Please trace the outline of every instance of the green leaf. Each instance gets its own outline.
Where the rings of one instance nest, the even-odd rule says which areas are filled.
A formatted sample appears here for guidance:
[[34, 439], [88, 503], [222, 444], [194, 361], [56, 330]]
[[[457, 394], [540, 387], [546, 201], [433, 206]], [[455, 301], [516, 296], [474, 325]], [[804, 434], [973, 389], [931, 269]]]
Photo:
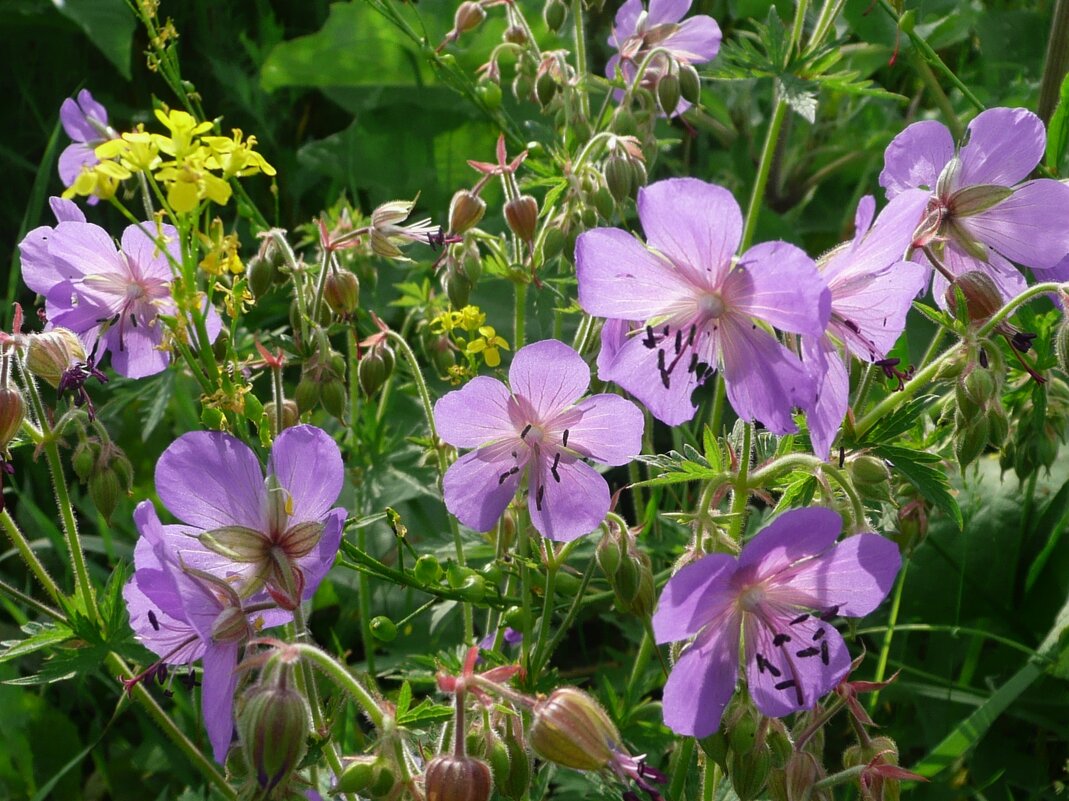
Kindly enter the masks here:
[[167, 370], [163, 372], [158, 379], [151, 382], [154, 386], [155, 391], [151, 396], [152, 400], [146, 409], [142, 422], [142, 428], [141, 432], [142, 442], [146, 442], [162, 420], [174, 391], [176, 371]]
[[900, 435], [912, 429], [925, 412], [937, 398], [933, 396], [926, 395], [914, 398], [897, 408], [889, 414], [883, 417], [876, 423], [859, 439], [857, 444], [862, 447], [888, 442], [894, 440]]
[[1069, 75], [1066, 75], [1061, 84], [1059, 95], [1059, 101], [1051, 118], [1047, 131], [1046, 156], [1046, 166], [1057, 173], [1069, 142]]
[[889, 461], [893, 467], [909, 480], [928, 501], [951, 517], [960, 530], [963, 526], [963, 518], [959, 505], [952, 494], [946, 470], [942, 466], [942, 459], [935, 454], [892, 445], [882, 445], [874, 448], [874, 453]]
[[661, 471], [659, 475], [647, 480], [637, 482], [631, 486], [659, 486], [700, 480], [725, 479], [726, 477], [722, 470], [711, 467], [704, 457], [692, 447], [684, 445], [685, 456], [674, 450], [662, 455], [649, 455], [636, 457], [641, 461]]
[[30, 622], [22, 626], [22, 631], [30, 636], [20, 640], [9, 640], [0, 642], [0, 663], [12, 660], [51, 646], [55, 646], [72, 638], [73, 634], [70, 628], [59, 624]]
[[449, 706], [435, 703], [428, 699], [424, 699], [421, 703], [404, 714], [397, 713], [396, 717], [397, 723], [402, 726], [410, 727], [447, 721], [453, 717], [455, 711]]
[[53, 4], [60, 13], [75, 23], [128, 82], [131, 78], [131, 53], [136, 20], [125, 0], [53, 0]]
[[412, 690], [409, 682], [405, 681], [399, 691], [396, 703], [396, 715], [399, 719], [403, 717], [408, 710], [412, 700]]
[[811, 124], [815, 122], [818, 101], [817, 94], [814, 90], [814, 84], [792, 75], [784, 75], [777, 79], [778, 90], [790, 108]]

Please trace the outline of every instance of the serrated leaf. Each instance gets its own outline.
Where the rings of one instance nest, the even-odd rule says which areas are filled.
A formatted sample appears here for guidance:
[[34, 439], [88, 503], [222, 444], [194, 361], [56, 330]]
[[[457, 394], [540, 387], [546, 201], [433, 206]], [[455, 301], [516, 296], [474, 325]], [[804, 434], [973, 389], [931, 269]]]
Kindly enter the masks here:
[[405, 714], [397, 714], [396, 718], [399, 725], [410, 727], [439, 722], [443, 722], [452, 718], [455, 712], [450, 706], [434, 703], [429, 699], [425, 699]]
[[913, 484], [926, 499], [953, 519], [960, 530], [963, 526], [963, 518], [959, 505], [952, 494], [946, 470], [934, 465], [941, 465], [942, 459], [935, 454], [892, 445], [882, 445], [874, 448], [874, 453], [885, 459], [908, 480]]
[[22, 626], [22, 631], [30, 636], [20, 640], [7, 640], [0, 643], [0, 663], [12, 660], [49, 647], [57, 645], [72, 638], [73, 633], [68, 627], [57, 624], [32, 622]]
[[912, 303], [913, 308], [937, 325], [947, 328], [952, 328], [952, 318], [947, 314], [918, 301]]
[[405, 681], [399, 691], [396, 703], [396, 715], [399, 719], [403, 717], [408, 710], [412, 700], [412, 690], [409, 682]]
[[792, 474], [794, 477], [788, 485], [784, 488], [783, 493], [777, 503], [773, 513], [777, 513], [784, 510], [808, 505], [812, 500], [818, 485], [815, 476], [808, 474]]
[[715, 434], [709, 426], [705, 424], [703, 432], [703, 445], [705, 460], [713, 470], [721, 470], [723, 466], [721, 450]]
[[791, 109], [808, 122], [812, 124], [815, 120], [818, 103], [816, 93], [813, 89], [814, 84], [791, 75], [783, 75], [776, 80], [777, 88], [779, 93]]
[[926, 395], [911, 399], [877, 421], [858, 441], [859, 446], [877, 445], [891, 441], [914, 427], [917, 422], [936, 399], [935, 396]]

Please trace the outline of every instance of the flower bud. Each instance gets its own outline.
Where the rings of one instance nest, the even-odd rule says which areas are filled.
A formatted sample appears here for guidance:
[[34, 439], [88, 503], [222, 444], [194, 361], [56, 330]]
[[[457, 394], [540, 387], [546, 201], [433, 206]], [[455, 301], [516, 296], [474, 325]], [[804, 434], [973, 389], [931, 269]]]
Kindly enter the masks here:
[[485, 20], [487, 13], [480, 3], [469, 0], [464, 0], [457, 9], [455, 13], [453, 30], [455, 35], [458, 36], [475, 29]]
[[[298, 403], [293, 400], [283, 400], [282, 417], [282, 424], [283, 428], [288, 428], [296, 425], [299, 420], [300, 413]], [[272, 437], [276, 437], [280, 433], [276, 430], [277, 424], [276, 404], [273, 400], [264, 405], [263, 411], [267, 418], [269, 429]]]
[[244, 699], [244, 704], [238, 719], [238, 731], [250, 772], [261, 791], [270, 791], [282, 784], [293, 774], [304, 756], [310, 731], [309, 712], [304, 698], [292, 685], [287, 669], [282, 669], [276, 678], [252, 688]]
[[426, 554], [417, 559], [413, 569], [413, 573], [416, 579], [422, 584], [427, 586], [437, 584], [442, 576], [442, 569], [438, 559], [434, 555]]
[[543, 10], [543, 14], [544, 20], [548, 29], [553, 32], [557, 32], [563, 27], [566, 17], [567, 9], [564, 3], [560, 0], [548, 0]]
[[101, 449], [100, 443], [93, 440], [80, 442], [76, 447], [71, 458], [72, 468], [80, 481], [85, 482], [94, 471]]
[[729, 764], [727, 772], [731, 778], [733, 788], [741, 801], [752, 801], [759, 796], [766, 784], [771, 770], [771, 752], [764, 742], [758, 744], [748, 753], [740, 753], [732, 749], [728, 760]]
[[526, 44], [528, 37], [527, 33], [522, 25], [512, 24], [507, 27], [503, 34], [503, 40], [512, 44], [522, 45]]
[[347, 391], [345, 383], [339, 378], [325, 382], [319, 389], [319, 398], [324, 409], [335, 418], [343, 419], [347, 400]]
[[955, 454], [962, 471], [985, 451], [988, 443], [989, 426], [986, 415], [977, 415], [968, 420], [964, 426], [957, 429], [954, 436]]
[[372, 347], [358, 363], [358, 380], [362, 389], [367, 396], [371, 396], [378, 392], [392, 373], [395, 365], [395, 358], [392, 348], [385, 342]]
[[724, 770], [726, 769], [729, 746], [727, 737], [723, 730], [721, 730], [698, 740], [699, 745], [708, 758], [712, 760]]
[[529, 737], [534, 752], [543, 759], [565, 767], [583, 771], [599, 770], [612, 762], [620, 740], [616, 727], [601, 707], [590, 695], [575, 687], [559, 688], [535, 706]]
[[677, 73], [669, 71], [660, 75], [657, 80], [655, 89], [659, 105], [666, 116], [672, 116], [675, 112], [681, 96], [680, 80]]
[[73, 363], [86, 361], [86, 351], [80, 338], [70, 330], [58, 327], [45, 332], [30, 335], [25, 364], [28, 370], [37, 377], [45, 381], [54, 388], [58, 388], [63, 374]]
[[635, 176], [629, 159], [625, 155], [613, 154], [606, 159], [604, 167], [605, 180], [609, 191], [617, 202], [621, 202], [633, 196], [636, 189]]
[[508, 227], [524, 242], [530, 243], [533, 239], [536, 228], [539, 211], [537, 201], [529, 195], [522, 195], [509, 201], [505, 204], [504, 211]]
[[276, 268], [270, 259], [257, 255], [252, 257], [247, 266], [247, 277], [248, 287], [257, 300], [267, 293], [275, 281]]
[[848, 474], [859, 493], [868, 498], [890, 500], [890, 489], [891, 473], [886, 464], [882, 459], [867, 454], [863, 454], [851, 460], [847, 466]]
[[1, 386], [0, 391], [0, 453], [3, 453], [18, 432], [25, 417], [25, 403], [20, 391], [15, 386]]
[[129, 494], [132, 481], [132, 470], [129, 460], [122, 450], [110, 443], [105, 443], [88, 479], [88, 492], [91, 499], [105, 520], [109, 520], [120, 500]]
[[455, 309], [461, 309], [469, 304], [471, 290], [473, 286], [471, 279], [459, 269], [448, 269], [443, 273], [442, 280], [443, 287], [451, 306]]
[[461, 189], [456, 192], [451, 201], [449, 211], [449, 222], [450, 232], [454, 234], [461, 234], [471, 229], [481, 221], [486, 209], [486, 202], [480, 197], [468, 189]]
[[311, 411], [319, 401], [320, 393], [319, 385], [314, 381], [308, 378], [302, 378], [298, 384], [295, 391], [295, 401], [301, 414]]
[[359, 303], [360, 287], [357, 276], [347, 270], [332, 270], [325, 280], [323, 297], [327, 304], [334, 313], [341, 316], [351, 315], [356, 309]]
[[681, 63], [679, 66], [679, 75], [680, 91], [681, 97], [689, 103], [696, 104], [700, 101], [701, 87], [700, 78], [696, 69], [690, 63]]
[[345, 760], [346, 764], [334, 788], [334, 793], [355, 793], [375, 799], [384, 798], [392, 792], [396, 783], [393, 767], [387, 758], [380, 756], [366, 755]]
[[1054, 349], [1057, 362], [1063, 372], [1069, 373], [1069, 319], [1063, 319], [1056, 332], [1054, 338]]
[[965, 312], [968, 316], [968, 321], [973, 324], [981, 324], [1003, 307], [1003, 300], [997, 286], [988, 274], [978, 271], [969, 271], [957, 277], [946, 290], [945, 297], [948, 307], [956, 319], [962, 319], [962, 313], [958, 308], [958, 290], [963, 295], [965, 302]]
[[611, 581], [618, 569], [623, 558], [623, 545], [618, 531], [611, 529], [603, 535], [596, 548], [596, 559], [605, 576]]
[[784, 774], [785, 796], [788, 801], [801, 801], [812, 797], [812, 789], [814, 784], [822, 778], [823, 771], [813, 755], [805, 751], [796, 751], [788, 761]]
[[900, 508], [897, 513], [898, 527], [897, 531], [893, 536], [903, 552], [908, 553], [925, 538], [928, 530], [928, 520], [925, 502], [920, 499], [914, 499]]
[[510, 731], [504, 735], [503, 742], [508, 760], [508, 769], [506, 774], [499, 776], [495, 773], [495, 784], [498, 794], [511, 801], [520, 801], [526, 794], [530, 787], [532, 770], [530, 757], [523, 742]]
[[488, 801], [492, 785], [490, 766], [484, 761], [468, 756], [438, 755], [427, 764], [424, 774], [424, 786], [426, 801]]
[[969, 372], [960, 383], [964, 393], [970, 403], [984, 410], [990, 402], [995, 399], [1000, 390], [999, 383], [991, 370], [986, 370], [982, 368], [976, 368]]
[[488, 110], [492, 111], [496, 110], [500, 107], [502, 100], [502, 91], [498, 81], [484, 79], [479, 81], [474, 90], [476, 95], [482, 102]]
[[382, 642], [391, 642], [396, 638], [397, 632], [396, 624], [388, 617], [379, 615], [372, 619], [369, 624], [370, 629], [375, 638]]

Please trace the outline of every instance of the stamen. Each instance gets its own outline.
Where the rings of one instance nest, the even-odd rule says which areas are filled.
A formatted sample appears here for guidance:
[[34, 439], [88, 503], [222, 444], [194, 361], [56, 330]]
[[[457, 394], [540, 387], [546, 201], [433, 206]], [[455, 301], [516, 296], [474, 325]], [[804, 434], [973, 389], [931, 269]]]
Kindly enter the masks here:
[[675, 353], [679, 354], [682, 348], [682, 329], [677, 329], [674, 343]]
[[536, 507], [537, 511], [542, 511], [542, 506], [545, 489], [545, 485], [539, 486], [536, 496]]
[[772, 642], [774, 646], [781, 646], [785, 643], [791, 641], [791, 636], [784, 633], [780, 633], [775, 635]]
[[777, 678], [781, 676], [782, 672], [777, 667], [761, 654], [756, 655], [758, 671], [764, 673], [766, 669], [773, 677]]
[[564, 429], [562, 436], [562, 446], [567, 447], [568, 440], [569, 436], [569, 429]]
[[819, 628], [813, 635], [812, 639], [815, 641], [822, 639], [826, 633], [824, 628]]
[[834, 605], [819, 615], [820, 619], [825, 622], [828, 622], [838, 615], [840, 605]]
[[527, 424], [521, 433], [521, 440], [525, 438], [532, 428], [532, 424]]
[[648, 349], [653, 349], [657, 344], [652, 326], [646, 325], [646, 338], [642, 340], [644, 346]]
[[690, 373], [694, 373], [698, 367], [699, 359], [697, 353], [692, 353], [690, 361], [688, 365], [687, 372]]
[[802, 623], [810, 617], [809, 613], [804, 613], [790, 621], [790, 625], [796, 625]]
[[821, 641], [821, 660], [824, 665], [828, 665], [830, 660], [829, 655], [829, 649], [827, 640]]
[[156, 615], [153, 610], [149, 610], [147, 614], [148, 619], [154, 630], [158, 632], [160, 630], [160, 626]]
[[687, 343], [688, 347], [693, 345], [695, 340], [697, 327], [696, 324], [692, 324], [689, 330], [688, 338]]
[[810, 647], [796, 652], [796, 656], [802, 658], [807, 658], [819, 655], [820, 653], [820, 648], [816, 647]]
[[558, 467], [561, 455], [558, 451], [555, 455], [550, 471], [554, 479], [557, 483], [561, 483], [561, 479], [558, 471]]
[[774, 685], [775, 689], [782, 690], [787, 690], [793, 688], [795, 692], [796, 701], [799, 706], [803, 706], [804, 700], [801, 690], [794, 679], [789, 679]]

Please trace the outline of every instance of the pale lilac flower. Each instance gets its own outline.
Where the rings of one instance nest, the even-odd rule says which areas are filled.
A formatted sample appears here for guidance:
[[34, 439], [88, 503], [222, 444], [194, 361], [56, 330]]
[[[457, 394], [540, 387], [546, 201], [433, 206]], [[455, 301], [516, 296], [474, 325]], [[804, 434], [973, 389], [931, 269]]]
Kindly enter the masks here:
[[527, 477], [528, 505], [532, 522], [540, 534], [557, 541], [570, 541], [597, 528], [610, 508], [607, 481], [584, 460], [613, 465], [625, 465], [640, 452], [644, 423], [642, 413], [634, 404], [618, 396], [603, 393], [581, 400], [589, 385], [590, 369], [579, 354], [559, 340], [544, 340], [519, 349], [508, 372], [511, 389], [497, 379], [481, 376], [441, 398], [435, 405], [434, 416], [439, 436], [452, 446], [476, 449], [458, 459], [444, 475], [443, 486], [446, 508], [465, 525], [482, 532], [493, 527], [519, 489], [523, 477]]
[[[85, 220], [85, 216], [73, 202], [54, 197], [49, 201], [57, 220], [57, 226], [41, 226], [29, 232], [19, 246], [24, 280], [28, 287], [45, 298], [45, 312], [50, 325], [66, 327], [80, 336], [96, 364], [110, 351], [112, 368], [125, 377], [140, 378], [161, 372], [169, 364], [169, 354], [163, 349], [164, 331], [159, 315], [175, 315], [178, 310], [171, 293], [174, 264], [182, 263], [177, 230], [169, 225], [146, 222], [126, 227], [118, 250], [106, 230]], [[215, 340], [223, 324], [216, 309], [204, 301], [205, 323], [210, 342]], [[163, 240], [166, 250], [161, 249], [156, 240]]]
[[849, 388], [848, 369], [835, 343], [841, 344], [851, 354], [862, 361], [875, 362], [885, 358], [902, 333], [913, 299], [923, 290], [929, 271], [918, 263], [906, 260], [918, 218], [927, 203], [928, 195], [921, 190], [908, 190], [896, 195], [873, 224], [875, 202], [871, 196], [864, 197], [857, 207], [854, 239], [831, 252], [817, 263], [831, 294], [831, 314], [828, 327], [822, 336], [803, 338], [803, 354], [818, 380], [816, 401], [807, 414], [814, 453], [825, 459], [847, 411]]
[[[83, 89], [76, 98], [65, 99], [60, 110], [60, 120], [64, 129], [72, 141], [61, 154], [58, 161], [58, 171], [65, 186], [72, 186], [84, 167], [93, 167], [100, 161], [95, 154], [96, 147], [108, 140], [117, 137], [117, 133], [108, 126], [108, 115], [106, 109], [94, 99], [88, 90]], [[90, 205], [98, 202], [98, 198], [90, 196], [89, 201]]]
[[[693, 0], [650, 0], [648, 11], [643, 8], [642, 0], [627, 0], [617, 12], [609, 42], [618, 52], [609, 58], [606, 68], [607, 77], [614, 78], [618, 68], [629, 85], [635, 81], [639, 67], [654, 48], [668, 51], [677, 62], [685, 64], [700, 64], [710, 61], [717, 55], [722, 37], [720, 28], [712, 17], [700, 14], [683, 21], [691, 6]], [[651, 59], [646, 74], [637, 78], [652, 85], [668, 66], [665, 55], [658, 55]], [[691, 104], [682, 98], [673, 113], [682, 114]], [[617, 91], [617, 100], [624, 93]]]
[[[1026, 180], [1045, 153], [1046, 134], [1042, 120], [1026, 109], [994, 108], [981, 112], [969, 125], [961, 147], [956, 149], [949, 129], [935, 121], [918, 122], [906, 128], [888, 145], [880, 181], [890, 199], [907, 189], [922, 188], [930, 194], [930, 203], [916, 235], [918, 244], [928, 244], [953, 276], [979, 269], [990, 275], [1007, 299], [1025, 288], [1025, 280], [1010, 262], [1040, 270], [1055, 267], [1069, 252], [1069, 186], [1051, 179]], [[949, 282], [937, 272], [932, 287], [936, 302], [946, 309], [945, 292]]]
[[265, 476], [257, 455], [239, 439], [221, 432], [193, 432], [182, 435], [165, 450], [157, 463], [155, 478], [157, 492], [165, 507], [185, 525], [177, 528], [189, 544], [188, 564], [236, 583], [243, 598], [266, 588], [277, 602], [291, 604], [310, 598], [334, 561], [347, 515], [344, 508], [334, 507], [345, 478], [339, 448], [327, 433], [313, 426], [301, 425], [285, 429], [274, 441]]
[[216, 761], [223, 763], [233, 735], [233, 700], [238, 678], [236, 672], [239, 652], [249, 637], [264, 628], [281, 625], [292, 619], [292, 614], [276, 609], [246, 612], [235, 590], [225, 581], [187, 570], [184, 557], [191, 553], [180, 549], [186, 539], [175, 527], [161, 524], [151, 503], [144, 500], [135, 511], [134, 516], [140, 535], [135, 551], [135, 573], [123, 590], [132, 628], [138, 640], [160, 657], [159, 661], [127, 685], [161, 673], [161, 666], [190, 664], [203, 660], [202, 695], [202, 714]]
[[765, 326], [816, 337], [824, 332], [830, 313], [830, 294], [809, 256], [786, 242], [756, 244], [736, 260], [734, 256], [742, 235], [742, 218], [738, 205], [726, 188], [683, 177], [659, 182], [638, 191], [638, 214], [647, 238], [646, 247], [625, 230], [601, 227], [581, 234], [576, 244], [579, 303], [587, 313], [609, 319], [604, 328], [598, 365], [600, 379], [617, 383], [644, 403], [656, 418], [672, 426], [690, 420], [696, 411], [690, 395], [715, 369], [722, 369], [729, 399], [740, 418], [760, 421], [780, 435], [798, 430], [791, 416], [792, 407], [809, 408], [815, 397], [814, 380], [796, 355], [784, 347]]
[[769, 718], [811, 708], [846, 676], [852, 663], [843, 638], [830, 622], [837, 616], [860, 617], [872, 612], [889, 593], [902, 561], [896, 544], [873, 533], [858, 534], [836, 543], [843, 522], [835, 511], [819, 508], [788, 510], [746, 544], [738, 558], [725, 554], [708, 555], [682, 568], [666, 584], [652, 622], [658, 644], [694, 637], [675, 664], [663, 692], [664, 723], [678, 733], [702, 738], [717, 730], [724, 709], [736, 689], [741, 649], [749, 691], [758, 710]]

